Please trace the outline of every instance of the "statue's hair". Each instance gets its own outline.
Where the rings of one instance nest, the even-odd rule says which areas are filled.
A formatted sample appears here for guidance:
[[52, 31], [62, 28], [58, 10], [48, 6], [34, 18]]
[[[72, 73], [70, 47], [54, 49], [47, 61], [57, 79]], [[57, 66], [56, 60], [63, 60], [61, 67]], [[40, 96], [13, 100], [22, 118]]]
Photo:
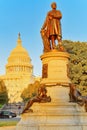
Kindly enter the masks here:
[[53, 2], [51, 5], [51, 7], [52, 7], [54, 3], [57, 8], [57, 6], [56, 2]]

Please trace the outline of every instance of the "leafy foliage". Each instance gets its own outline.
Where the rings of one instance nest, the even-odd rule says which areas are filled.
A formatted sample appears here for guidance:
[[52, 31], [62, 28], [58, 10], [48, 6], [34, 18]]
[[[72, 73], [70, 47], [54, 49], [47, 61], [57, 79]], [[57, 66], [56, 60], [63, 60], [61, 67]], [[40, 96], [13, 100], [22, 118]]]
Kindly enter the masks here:
[[32, 97], [36, 95], [39, 87], [40, 87], [40, 82], [38, 81], [36, 81], [32, 84], [30, 84], [27, 86], [28, 87], [24, 89], [21, 95], [22, 98], [24, 102], [28, 100]]
[[[70, 78], [72, 82], [72, 83], [77, 84], [80, 88], [82, 90], [86, 90], [87, 88], [84, 86], [87, 86], [87, 43], [85, 42], [78, 42], [80, 41], [76, 42], [71, 41], [67, 40], [64, 40], [63, 43], [64, 47], [69, 54], [70, 54], [69, 67], [70, 71], [68, 72], [70, 72], [69, 76], [70, 74]], [[82, 87], [83, 86], [85, 87]]]
[[7, 89], [3, 81], [1, 79], [0, 81], [0, 104], [3, 104], [8, 102], [8, 96]]

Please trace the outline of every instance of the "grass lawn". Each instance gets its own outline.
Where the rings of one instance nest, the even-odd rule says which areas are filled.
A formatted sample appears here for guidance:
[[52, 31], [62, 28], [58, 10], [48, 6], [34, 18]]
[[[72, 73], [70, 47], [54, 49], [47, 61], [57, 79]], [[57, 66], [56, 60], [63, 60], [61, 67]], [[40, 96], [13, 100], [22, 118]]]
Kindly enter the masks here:
[[0, 123], [0, 127], [9, 126], [16, 126], [18, 122], [19, 121], [1, 121]]
[[0, 104], [0, 108], [4, 105]]

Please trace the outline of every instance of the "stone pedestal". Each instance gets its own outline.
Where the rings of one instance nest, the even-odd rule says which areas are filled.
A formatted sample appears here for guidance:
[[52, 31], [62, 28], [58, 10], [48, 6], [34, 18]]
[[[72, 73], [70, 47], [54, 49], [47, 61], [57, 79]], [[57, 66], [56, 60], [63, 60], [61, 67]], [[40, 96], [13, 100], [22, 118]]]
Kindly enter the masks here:
[[42, 79], [41, 83], [43, 83], [49, 85], [63, 84], [61, 85], [66, 84], [70, 83], [70, 81], [68, 75], [68, 64], [69, 54], [65, 52], [61, 52], [56, 50], [53, 50], [53, 51], [45, 53], [40, 57], [42, 61]]
[[[79, 107], [78, 104], [74, 103], [70, 103], [69, 100], [68, 91], [69, 93], [69, 88], [67, 87], [58, 86], [54, 87], [48, 87], [48, 94], [51, 95], [52, 95], [52, 101], [49, 103], [34, 103], [31, 109], [33, 109], [33, 112], [26, 113], [22, 114], [20, 122], [17, 124], [16, 129], [17, 130], [87, 130], [87, 113], [85, 112], [83, 107]], [[52, 93], [53, 91], [53, 95]], [[55, 91], [55, 95], [54, 93]]]
[[[70, 82], [68, 75], [68, 64], [69, 54], [65, 52], [61, 52], [54, 50], [53, 51], [46, 53], [45, 53], [41, 56], [42, 64], [42, 79], [41, 83], [47, 85], [47, 95], [51, 97], [51, 102], [47, 103], [34, 103], [31, 109], [33, 109], [33, 112], [30, 112], [22, 114], [20, 122], [17, 125], [16, 130], [87, 130], [87, 113], [85, 112], [83, 107], [79, 107], [76, 103], [70, 103], [69, 100], [69, 87], [62, 87], [65, 85], [69, 84]], [[57, 85], [58, 83], [58, 87]]]
[[[21, 120], [18, 124], [16, 128], [16, 130], [87, 130], [87, 114], [84, 112], [79, 112], [77, 108], [78, 106], [76, 104], [72, 103], [62, 103], [58, 104], [54, 103], [48, 103], [44, 104], [44, 103], [42, 104], [34, 104], [34, 109], [35, 107], [37, 111], [32, 113], [27, 113], [23, 115], [22, 114], [22, 118]], [[38, 111], [37, 109], [38, 107]]]

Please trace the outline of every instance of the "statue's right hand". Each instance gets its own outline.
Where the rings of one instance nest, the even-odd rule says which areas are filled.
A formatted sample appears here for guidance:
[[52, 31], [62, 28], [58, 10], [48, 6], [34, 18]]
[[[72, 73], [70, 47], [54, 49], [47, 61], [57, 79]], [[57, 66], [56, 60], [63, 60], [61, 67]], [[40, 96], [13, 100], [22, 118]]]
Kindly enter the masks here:
[[40, 31], [41, 34], [42, 30], [42, 28]]
[[44, 33], [45, 31], [46, 30], [42, 29], [41, 28], [40, 33]]
[[41, 31], [45, 30], [43, 29], [45, 28], [41, 28]]

